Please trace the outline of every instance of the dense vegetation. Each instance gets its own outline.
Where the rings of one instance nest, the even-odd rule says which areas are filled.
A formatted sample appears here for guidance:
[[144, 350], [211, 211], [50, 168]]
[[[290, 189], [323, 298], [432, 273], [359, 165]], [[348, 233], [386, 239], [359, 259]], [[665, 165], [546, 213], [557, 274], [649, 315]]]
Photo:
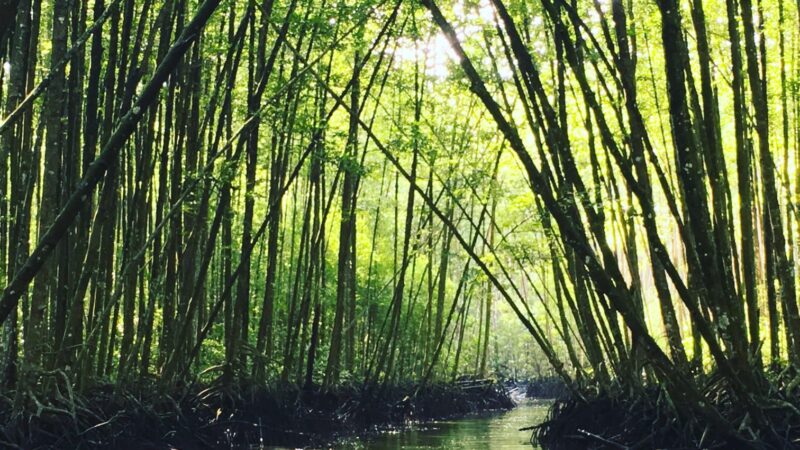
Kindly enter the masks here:
[[739, 446], [790, 446], [799, 417], [800, 316], [797, 296], [800, 178], [800, 5], [780, 0], [634, 0], [326, 1], [0, 0], [0, 101], [0, 254], [2, 381], [9, 411], [44, 411], [48, 400], [110, 384], [120, 391], [151, 384], [168, 391], [199, 382], [234, 389], [246, 385], [333, 389], [344, 384], [375, 386], [453, 381], [463, 374], [504, 377], [556, 374], [577, 400], [612, 391], [643, 398], [656, 385], [670, 414], [690, 425], [688, 435], [711, 433]]

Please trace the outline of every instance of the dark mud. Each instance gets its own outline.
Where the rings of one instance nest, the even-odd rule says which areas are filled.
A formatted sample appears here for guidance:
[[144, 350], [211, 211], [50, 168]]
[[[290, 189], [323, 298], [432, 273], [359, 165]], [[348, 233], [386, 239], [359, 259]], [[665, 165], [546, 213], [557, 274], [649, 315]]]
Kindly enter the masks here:
[[734, 425], [744, 440], [734, 440], [695, 416], [676, 407], [661, 387], [646, 388], [634, 395], [627, 393], [601, 393], [582, 399], [567, 397], [556, 400], [551, 409], [548, 420], [533, 428], [532, 442], [548, 450], [621, 449], [736, 449], [741, 448], [800, 449], [800, 426], [794, 413], [800, 408], [800, 374], [794, 368], [767, 375], [773, 391], [769, 400], [774, 406], [763, 409], [772, 429], [756, 426], [746, 411], [733, 405], [731, 390], [719, 377], [709, 376], [703, 393], [728, 422]]

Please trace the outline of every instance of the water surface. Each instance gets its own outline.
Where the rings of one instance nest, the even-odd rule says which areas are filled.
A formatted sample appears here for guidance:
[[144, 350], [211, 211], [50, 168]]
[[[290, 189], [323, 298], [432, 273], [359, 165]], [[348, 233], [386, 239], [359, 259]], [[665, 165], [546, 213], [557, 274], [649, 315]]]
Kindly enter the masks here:
[[524, 449], [533, 450], [533, 446], [529, 443], [531, 432], [518, 429], [542, 423], [550, 405], [549, 401], [525, 399], [518, 402], [518, 407], [506, 412], [494, 412], [472, 415], [458, 419], [412, 424], [402, 429], [387, 431], [371, 436], [354, 438], [341, 443], [335, 448], [380, 450], [407, 449]]

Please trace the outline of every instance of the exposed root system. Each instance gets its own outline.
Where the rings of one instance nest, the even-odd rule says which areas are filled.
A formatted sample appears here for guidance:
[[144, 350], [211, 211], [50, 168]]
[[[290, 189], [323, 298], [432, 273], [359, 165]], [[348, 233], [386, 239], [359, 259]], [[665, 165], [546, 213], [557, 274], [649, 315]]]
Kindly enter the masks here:
[[526, 397], [531, 398], [563, 398], [569, 396], [569, 390], [562, 378], [555, 376], [550, 377], [544, 377], [531, 380], [528, 382], [526, 392]]
[[324, 444], [341, 436], [367, 432], [383, 426], [402, 424], [411, 421], [457, 416], [479, 411], [512, 408], [513, 404], [502, 386], [494, 383], [461, 383], [453, 386], [433, 385], [418, 390], [413, 386], [389, 387], [345, 387], [328, 391], [317, 389], [304, 390], [289, 386], [271, 388], [245, 387], [234, 391], [213, 386], [184, 393], [167, 393], [151, 387], [119, 393], [110, 387], [100, 388], [83, 397], [57, 396], [47, 401], [29, 398], [32, 407], [17, 413], [12, 413], [12, 399], [3, 397], [0, 409], [0, 448], [127, 448], [150, 449], [189, 448], [248, 448], [261, 445], [299, 447]]
[[735, 441], [701, 420], [683, 413], [677, 415], [675, 405], [660, 387], [649, 388], [635, 394], [615, 394], [604, 393], [583, 399], [561, 398], [554, 403], [548, 420], [533, 428], [532, 441], [549, 450], [596, 449], [713, 449], [742, 448], [743, 443], [755, 448], [774, 449], [789, 449], [800, 448], [800, 424], [794, 419], [800, 406], [800, 390], [791, 383], [799, 378], [793, 369], [771, 375], [772, 384], [777, 390], [770, 401], [773, 406], [763, 409], [772, 428], [757, 427], [747, 412], [733, 406], [731, 390], [722, 381], [722, 377], [710, 377], [706, 384], [705, 396], [748, 442]]

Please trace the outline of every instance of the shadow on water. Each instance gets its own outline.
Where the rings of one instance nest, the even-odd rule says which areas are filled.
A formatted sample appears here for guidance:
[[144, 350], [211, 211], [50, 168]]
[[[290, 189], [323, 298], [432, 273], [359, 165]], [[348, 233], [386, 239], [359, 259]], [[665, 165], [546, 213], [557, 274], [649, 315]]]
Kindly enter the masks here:
[[384, 431], [374, 435], [348, 439], [338, 443], [333, 447], [352, 450], [361, 449], [382, 450], [401, 449], [532, 449], [530, 442], [531, 431], [518, 431], [523, 428], [538, 424], [545, 420], [551, 402], [548, 400], [522, 399], [516, 408], [505, 412], [491, 412], [472, 415], [458, 419], [412, 424], [402, 429]]

